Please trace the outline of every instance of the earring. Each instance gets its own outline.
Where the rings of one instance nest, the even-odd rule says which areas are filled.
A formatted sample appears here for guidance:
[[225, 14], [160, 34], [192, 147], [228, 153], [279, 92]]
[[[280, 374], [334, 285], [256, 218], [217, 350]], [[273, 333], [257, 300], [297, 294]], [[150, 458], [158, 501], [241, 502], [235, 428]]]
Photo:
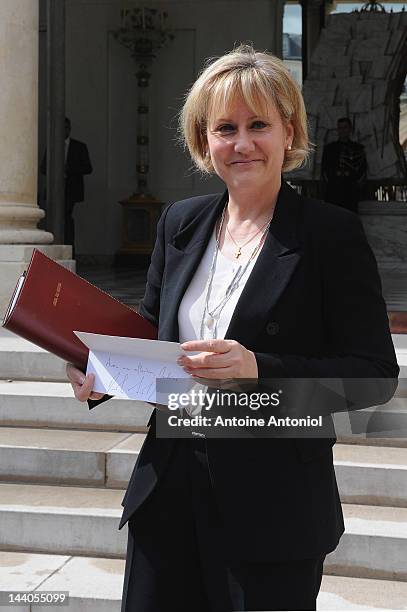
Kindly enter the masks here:
[[290, 145], [288, 145], [287, 148], [287, 150], [291, 151], [292, 150], [292, 146]]

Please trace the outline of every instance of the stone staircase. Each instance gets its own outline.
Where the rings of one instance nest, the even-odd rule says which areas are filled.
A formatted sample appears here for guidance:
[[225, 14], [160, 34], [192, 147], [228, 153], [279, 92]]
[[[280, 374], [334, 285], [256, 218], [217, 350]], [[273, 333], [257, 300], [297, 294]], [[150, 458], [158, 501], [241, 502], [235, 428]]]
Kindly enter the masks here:
[[[70, 386], [66, 383], [64, 365], [60, 360], [2, 330], [0, 338], [0, 590], [70, 591], [69, 609], [75, 612], [118, 612], [120, 608], [128, 527], [117, 530], [122, 510], [121, 500], [144, 437], [151, 407], [144, 403], [113, 399], [91, 411], [73, 398]], [[327, 558], [318, 606], [319, 610], [407, 609], [407, 439], [397, 438], [363, 440], [343, 438], [335, 448], [335, 464], [347, 529], [337, 550]], [[403, 377], [407, 371], [407, 336], [394, 336]], [[26, 604], [4, 608], [27, 612], [43, 610], [42, 606]], [[407, 398], [403, 392], [394, 401], [398, 411], [407, 411]]]

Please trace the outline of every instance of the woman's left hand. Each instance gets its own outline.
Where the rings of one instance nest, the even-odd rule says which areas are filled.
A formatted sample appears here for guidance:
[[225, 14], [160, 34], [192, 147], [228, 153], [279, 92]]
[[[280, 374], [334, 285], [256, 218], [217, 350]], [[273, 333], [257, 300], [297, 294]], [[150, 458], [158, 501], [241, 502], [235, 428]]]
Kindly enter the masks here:
[[235, 340], [223, 339], [214, 339], [210, 340], [204, 340], [188, 341], [181, 344], [181, 348], [186, 351], [201, 351], [199, 354], [191, 356], [183, 356], [178, 359], [178, 363], [188, 373], [195, 377], [209, 379], [216, 379], [221, 380], [239, 378], [251, 379], [257, 378], [258, 374], [257, 362], [254, 353], [246, 348]]

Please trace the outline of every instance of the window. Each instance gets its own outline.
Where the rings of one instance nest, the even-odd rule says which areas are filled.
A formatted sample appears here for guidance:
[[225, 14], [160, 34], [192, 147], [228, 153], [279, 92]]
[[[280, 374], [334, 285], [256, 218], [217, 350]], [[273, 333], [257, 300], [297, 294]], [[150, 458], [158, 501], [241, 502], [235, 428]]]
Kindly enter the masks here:
[[299, 85], [302, 86], [302, 9], [299, 2], [286, 2], [284, 7], [283, 26], [283, 60], [289, 69], [291, 73]]

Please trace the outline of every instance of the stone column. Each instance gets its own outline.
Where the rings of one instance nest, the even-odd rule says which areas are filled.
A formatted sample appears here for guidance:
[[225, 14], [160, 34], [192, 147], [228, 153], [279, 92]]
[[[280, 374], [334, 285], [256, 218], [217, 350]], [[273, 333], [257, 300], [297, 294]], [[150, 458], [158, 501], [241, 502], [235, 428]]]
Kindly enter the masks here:
[[33, 249], [37, 245], [43, 251], [54, 259], [71, 260], [71, 247], [52, 245], [53, 235], [37, 228], [38, 221], [46, 214], [37, 206], [37, 174], [38, 72], [38, 0], [1, 0], [0, 5], [0, 123], [1, 129], [0, 152], [0, 316], [2, 315], [18, 276], [26, 268]]
[[279, 57], [282, 57], [283, 24], [284, 8], [285, 0], [275, 0], [270, 3], [271, 16], [272, 36], [272, 41], [270, 46], [270, 50]]
[[323, 0], [302, 0], [302, 48], [303, 70], [303, 81], [307, 77], [311, 62], [311, 57], [320, 37], [321, 31], [324, 26], [324, 18], [325, 6]]

